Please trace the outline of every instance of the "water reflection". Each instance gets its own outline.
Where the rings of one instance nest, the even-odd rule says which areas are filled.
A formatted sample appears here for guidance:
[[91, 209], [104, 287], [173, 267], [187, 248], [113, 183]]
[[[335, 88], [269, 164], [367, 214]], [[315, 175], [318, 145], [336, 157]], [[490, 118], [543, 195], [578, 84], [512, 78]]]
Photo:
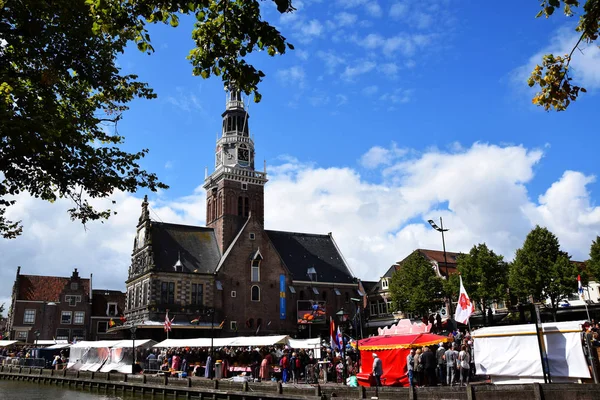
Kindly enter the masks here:
[[[134, 399], [131, 395], [124, 395], [103, 394], [102, 391], [96, 393], [85, 390], [70, 389], [47, 384], [41, 384], [24, 382], [0, 380], [0, 400], [20, 400], [24, 399], [31, 400], [46, 400], [50, 399], [65, 400], [113, 400]], [[143, 399], [139, 396], [136, 396], [137, 399]]]

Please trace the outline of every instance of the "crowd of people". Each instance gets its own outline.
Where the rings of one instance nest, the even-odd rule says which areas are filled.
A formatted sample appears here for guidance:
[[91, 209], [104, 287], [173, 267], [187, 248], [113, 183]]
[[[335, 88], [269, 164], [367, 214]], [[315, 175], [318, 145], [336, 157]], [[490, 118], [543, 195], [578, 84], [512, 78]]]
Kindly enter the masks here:
[[341, 382], [346, 367], [346, 373], [351, 374], [357, 372], [357, 353], [351, 350], [347, 351], [343, 359], [341, 354], [324, 348], [321, 353], [324, 357], [316, 358], [313, 349], [292, 349], [285, 346], [268, 346], [270, 347], [254, 348], [226, 347], [213, 350], [211, 355], [211, 348], [175, 348], [142, 350], [137, 356], [137, 360], [145, 360], [145, 371], [180, 376], [201, 376], [212, 379], [217, 373], [217, 365], [220, 378], [229, 378], [234, 373], [250, 376], [258, 381], [266, 381], [277, 380], [287, 383], [315, 383], [320, 379], [337, 382]]

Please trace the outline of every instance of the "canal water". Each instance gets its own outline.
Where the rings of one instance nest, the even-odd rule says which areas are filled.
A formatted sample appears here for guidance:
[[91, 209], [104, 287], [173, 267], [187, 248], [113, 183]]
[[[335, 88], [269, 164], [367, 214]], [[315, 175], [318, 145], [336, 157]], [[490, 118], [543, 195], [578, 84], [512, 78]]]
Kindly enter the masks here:
[[[42, 384], [27, 382], [12, 381], [0, 380], [0, 400], [123, 400], [125, 399], [130, 400], [134, 399], [132, 395], [123, 395], [103, 394], [102, 391], [98, 392], [91, 392], [87, 390], [77, 389], [69, 389], [48, 384]], [[144, 398], [138, 395], [135, 398], [139, 400]]]

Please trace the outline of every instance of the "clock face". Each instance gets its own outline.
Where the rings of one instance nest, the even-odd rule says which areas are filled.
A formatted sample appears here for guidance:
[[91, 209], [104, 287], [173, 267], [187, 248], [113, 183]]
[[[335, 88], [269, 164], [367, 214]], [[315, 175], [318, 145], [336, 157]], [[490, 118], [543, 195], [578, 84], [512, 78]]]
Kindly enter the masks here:
[[244, 148], [240, 148], [238, 151], [238, 160], [248, 162], [249, 160], [249, 150]]

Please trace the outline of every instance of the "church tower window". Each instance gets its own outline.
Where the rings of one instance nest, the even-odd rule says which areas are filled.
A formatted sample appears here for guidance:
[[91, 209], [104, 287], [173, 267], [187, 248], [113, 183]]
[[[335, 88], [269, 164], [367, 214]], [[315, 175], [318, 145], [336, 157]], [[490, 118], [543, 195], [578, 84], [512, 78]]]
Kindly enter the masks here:
[[243, 216], [243, 200], [241, 196], [239, 196], [238, 199], [238, 214], [239, 216]]
[[250, 205], [249, 204], [249, 199], [250, 198], [246, 197], [244, 199], [244, 216], [249, 216]]

